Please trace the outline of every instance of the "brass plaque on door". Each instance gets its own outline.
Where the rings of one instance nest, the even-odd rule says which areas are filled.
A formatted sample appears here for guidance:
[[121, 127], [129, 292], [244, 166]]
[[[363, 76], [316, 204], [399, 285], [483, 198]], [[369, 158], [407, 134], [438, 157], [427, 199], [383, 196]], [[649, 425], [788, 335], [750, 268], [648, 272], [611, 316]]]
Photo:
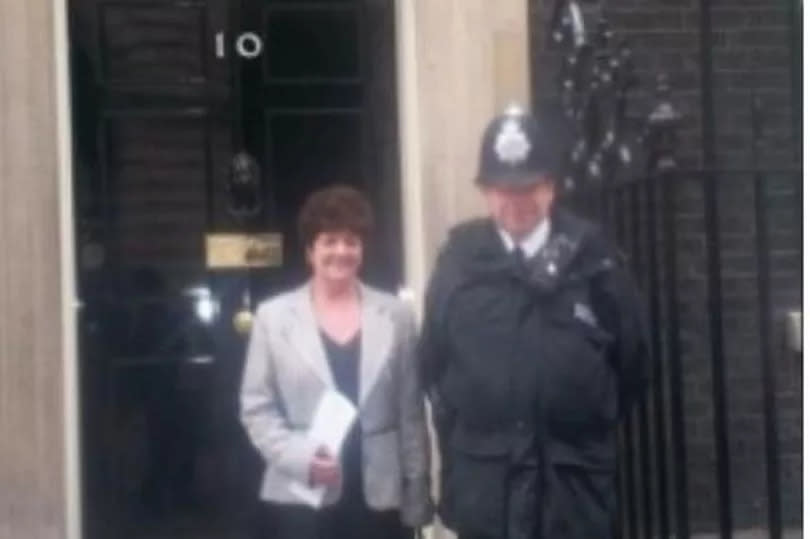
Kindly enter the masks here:
[[219, 233], [206, 235], [206, 250], [207, 268], [212, 269], [229, 269], [279, 267], [283, 264], [283, 239], [281, 234], [276, 233], [254, 234], [238, 234]]

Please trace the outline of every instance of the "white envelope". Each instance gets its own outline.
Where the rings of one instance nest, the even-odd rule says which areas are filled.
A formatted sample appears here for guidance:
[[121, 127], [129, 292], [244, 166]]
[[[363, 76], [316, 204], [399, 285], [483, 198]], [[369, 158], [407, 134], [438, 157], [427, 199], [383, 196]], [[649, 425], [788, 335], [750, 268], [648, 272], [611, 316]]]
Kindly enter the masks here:
[[[326, 448], [331, 455], [339, 458], [343, 443], [357, 416], [357, 410], [353, 403], [341, 393], [333, 390], [326, 390], [322, 396], [316, 408], [307, 436]], [[316, 508], [321, 506], [326, 490], [324, 486], [313, 486], [296, 481], [290, 485], [290, 491], [305, 503]]]

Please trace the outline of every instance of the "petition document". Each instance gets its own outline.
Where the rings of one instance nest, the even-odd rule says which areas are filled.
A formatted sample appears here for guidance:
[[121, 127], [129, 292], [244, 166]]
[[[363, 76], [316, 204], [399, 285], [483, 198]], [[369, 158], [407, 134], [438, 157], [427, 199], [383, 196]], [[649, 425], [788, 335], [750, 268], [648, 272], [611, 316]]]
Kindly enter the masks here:
[[[342, 445], [357, 416], [357, 410], [352, 402], [339, 392], [332, 390], [326, 390], [321, 398], [317, 407], [310, 427], [306, 435], [325, 447], [331, 455], [339, 458]], [[326, 489], [323, 485], [313, 486], [296, 481], [290, 485], [290, 490], [304, 502], [311, 506], [316, 508], [321, 506]]]

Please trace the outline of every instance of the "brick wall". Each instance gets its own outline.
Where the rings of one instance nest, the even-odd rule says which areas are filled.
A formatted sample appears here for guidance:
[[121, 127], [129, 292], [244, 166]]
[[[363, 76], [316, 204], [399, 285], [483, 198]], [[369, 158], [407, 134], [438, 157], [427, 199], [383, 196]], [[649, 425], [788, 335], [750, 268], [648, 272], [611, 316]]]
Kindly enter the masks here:
[[[684, 397], [690, 526], [692, 532], [711, 532], [717, 529], [716, 457], [707, 292], [707, 241], [703, 181], [716, 181], [719, 201], [718, 229], [721, 265], [723, 334], [725, 347], [732, 511], [734, 529], [761, 528], [767, 526], [767, 503], [761, 354], [759, 349], [757, 263], [753, 210], [753, 174], [743, 170], [752, 168], [751, 93], [761, 97], [765, 120], [760, 155], [766, 182], [774, 320], [771, 328], [772, 352], [769, 358], [775, 374], [783, 516], [788, 528], [801, 525], [801, 361], [783, 350], [784, 310], [800, 307], [801, 281], [799, 195], [797, 175], [782, 170], [792, 161], [797, 138], [794, 133], [792, 106], [790, 28], [787, 2], [757, 0], [712, 0], [713, 31], [711, 50], [715, 140], [718, 172], [710, 177], [695, 172], [702, 164], [700, 8], [699, 0], [616, 0], [606, 3], [606, 14], [618, 37], [629, 37], [643, 86], [634, 95], [630, 109], [634, 114], [649, 109], [655, 74], [665, 71], [670, 77], [675, 105], [686, 115], [680, 129], [679, 161], [683, 169], [676, 185], [679, 311], [684, 372]], [[531, 0], [533, 94], [536, 107], [555, 95], [559, 57], [548, 45], [548, 20], [552, 0]]]

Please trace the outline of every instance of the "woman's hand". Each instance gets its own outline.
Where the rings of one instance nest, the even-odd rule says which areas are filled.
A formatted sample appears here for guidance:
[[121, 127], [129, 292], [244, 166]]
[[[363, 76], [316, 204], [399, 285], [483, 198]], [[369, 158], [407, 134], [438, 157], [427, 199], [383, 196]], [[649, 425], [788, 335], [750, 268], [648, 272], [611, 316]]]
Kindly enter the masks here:
[[313, 485], [336, 486], [340, 480], [340, 466], [337, 460], [329, 454], [326, 448], [320, 447], [310, 465], [310, 483]]

